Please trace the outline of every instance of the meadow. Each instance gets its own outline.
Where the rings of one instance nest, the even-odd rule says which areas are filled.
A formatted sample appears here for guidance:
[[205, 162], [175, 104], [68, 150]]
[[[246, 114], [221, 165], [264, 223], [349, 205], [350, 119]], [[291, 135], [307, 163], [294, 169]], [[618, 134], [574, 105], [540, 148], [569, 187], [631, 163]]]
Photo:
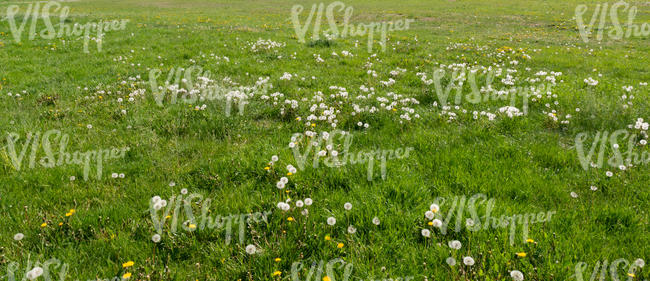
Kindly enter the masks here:
[[[330, 27], [324, 11], [318, 37], [312, 36], [317, 15], [306, 25], [311, 8], [334, 2], [275, 0], [228, 1], [218, 0], [87, 0], [58, 2], [51, 7], [69, 7], [69, 15], [59, 23], [60, 13], [30, 18], [27, 10], [38, 2], [0, 0], [0, 8], [0, 192], [0, 280], [90, 280], [515, 280], [650, 280], [644, 261], [650, 259], [650, 162], [647, 130], [650, 119], [650, 36], [643, 35], [643, 24], [650, 25], [650, 2], [627, 1], [637, 11], [633, 20], [642, 31], [618, 39], [616, 22], [597, 22], [585, 41], [575, 11], [586, 4], [585, 22], [590, 22], [597, 6], [608, 2], [565, 0], [348, 1], [332, 11], [339, 29], [346, 23], [344, 8], [353, 7], [348, 23], [358, 29], [339, 39], [324, 31]], [[111, 22], [102, 37], [88, 28], [88, 36], [75, 34], [74, 24]], [[390, 23], [384, 46], [379, 28], [372, 39], [358, 30], [365, 23]], [[46, 17], [71, 29], [48, 39]], [[58, 266], [33, 276], [49, 260]], [[301, 4], [298, 25], [291, 13]], [[621, 21], [628, 23], [628, 13], [620, 10]]]

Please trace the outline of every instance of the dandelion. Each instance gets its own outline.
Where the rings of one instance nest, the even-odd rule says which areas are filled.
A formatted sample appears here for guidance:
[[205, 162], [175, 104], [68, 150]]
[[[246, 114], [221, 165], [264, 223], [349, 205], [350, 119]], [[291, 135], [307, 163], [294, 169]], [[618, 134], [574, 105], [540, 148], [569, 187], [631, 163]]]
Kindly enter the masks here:
[[597, 187], [592, 185], [590, 188], [592, 191], [596, 191], [598, 188]]
[[275, 258], [274, 261], [276, 262], [280, 262], [281, 260], [281, 258], [277, 257], [279, 258]]
[[606, 171], [606, 176], [608, 177], [612, 177], [613, 176], [613, 172], [609, 171]]
[[332, 226], [336, 224], [336, 219], [333, 217], [329, 217], [327, 220], [328, 225]]
[[449, 247], [453, 249], [459, 250], [462, 246], [461, 242], [457, 240], [453, 240], [453, 241], [448, 242]]
[[350, 225], [347, 229], [348, 233], [353, 234], [356, 232], [356, 228], [354, 226]]
[[425, 213], [425, 217], [428, 219], [432, 220], [434, 218], [435, 214], [431, 211], [426, 211]]
[[158, 234], [156, 234], [152, 236], [152, 241], [155, 243], [159, 243], [161, 240], [161, 236]]
[[643, 259], [640, 258], [636, 260], [635, 259], [634, 264], [637, 266], [641, 268], [643, 268], [645, 265], [645, 263]]
[[173, 181], [171, 181], [169, 184], [170, 187], [173, 187], [177, 184]]
[[452, 257], [450, 257], [446, 259], [446, 263], [450, 266], [455, 266], [456, 264], [456, 260]]
[[303, 200], [305, 201], [304, 202], [306, 206], [308, 206], [312, 205], [313, 202], [311, 198], [307, 198]]
[[524, 280], [524, 276], [522, 272], [515, 270], [510, 272], [510, 276], [516, 281], [522, 281]]
[[342, 243], [338, 243], [337, 245], [337, 249], [338, 248], [340, 249], [344, 247], [344, 244]]
[[181, 194], [185, 195], [188, 194], [188, 190], [186, 188], [182, 188], [184, 189], [181, 189]]
[[43, 268], [39, 267], [35, 267], [26, 274], [27, 279], [32, 280], [34, 280], [41, 276], [44, 273]]
[[14, 235], [13, 239], [16, 241], [20, 241], [24, 238], [24, 234], [20, 233], [18, 233]]
[[520, 252], [515, 254], [519, 257], [525, 257], [528, 255], [524, 252]]
[[328, 235], [327, 234], [324, 238], [324, 240], [329, 241], [331, 240], [331, 237]]
[[134, 263], [133, 261], [129, 261], [127, 262], [122, 264], [123, 268], [126, 268], [131, 267], [135, 264]]
[[247, 254], [251, 255], [255, 254], [257, 250], [255, 246], [251, 244], [250, 244], [248, 245], [247, 245], [245, 249], [246, 253], [249, 253]]
[[271, 157], [271, 161], [273, 162], [277, 162], [279, 159], [280, 158], [276, 155], [274, 155]]
[[442, 225], [442, 221], [438, 219], [434, 219], [432, 222], [432, 225], [435, 227], [441, 227]]
[[47, 226], [47, 223], [45, 222], [41, 224], [40, 227], [43, 228]]
[[292, 222], [293, 220], [294, 222], [294, 218], [292, 217], [288, 217], [287, 220], [288, 221]]
[[571, 192], [570, 195], [571, 197], [576, 198], [578, 197], [578, 194], [574, 192]]
[[280, 181], [276, 183], [276, 187], [279, 189], [284, 189], [285, 187], [285, 183], [284, 183], [281, 181]]
[[463, 258], [463, 263], [468, 266], [473, 266], [475, 263], [474, 259], [471, 257], [468, 256]]
[[344, 209], [347, 210], [351, 210], [352, 208], [352, 204], [348, 202], [344, 204]]
[[536, 242], [532, 239], [527, 239], [526, 242], [529, 243], [534, 243]]
[[429, 236], [430, 238], [430, 231], [428, 229], [424, 229], [421, 231], [421, 235], [428, 238]]
[[279, 276], [283, 273], [280, 271], [275, 271], [272, 276], [276, 277], [274, 276]]
[[326, 276], [325, 277], [324, 276], [322, 280], [325, 281], [331, 281], [330, 277]]
[[127, 279], [131, 277], [133, 275], [130, 273], [125, 273], [122, 277], [123, 279]]
[[302, 200], [298, 200], [297, 202], [296, 200], [296, 207], [298, 207], [302, 208], [304, 206], [304, 202]]
[[372, 221], [372, 223], [376, 225], [380, 225], [380, 221], [378, 217], [374, 217]]
[[435, 213], [437, 213], [439, 211], [440, 207], [436, 204], [432, 204], [431, 206], [430, 204], [430, 210]]

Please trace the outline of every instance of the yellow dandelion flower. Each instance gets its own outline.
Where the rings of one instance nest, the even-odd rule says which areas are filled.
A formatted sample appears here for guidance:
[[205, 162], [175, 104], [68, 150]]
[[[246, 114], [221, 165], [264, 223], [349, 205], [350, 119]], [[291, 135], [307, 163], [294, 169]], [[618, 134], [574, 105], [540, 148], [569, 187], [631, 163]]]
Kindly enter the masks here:
[[270, 167], [266, 166], [268, 167], [263, 168], [266, 170], [270, 170]]
[[632, 273], [627, 273], [627, 275], [634, 278], [636, 276]]
[[292, 217], [288, 217], [287, 220], [290, 221], [294, 221], [294, 218]]
[[325, 277], [324, 276], [322, 280], [325, 281], [331, 281], [330, 277], [326, 276]]
[[431, 226], [433, 225], [433, 222], [428, 222], [428, 225]]
[[41, 224], [41, 225], [39, 226], [43, 228], [47, 226], [47, 222], [46, 224], [45, 222]]
[[519, 252], [521, 253], [517, 253], [515, 254], [519, 257], [525, 257], [528, 255], [524, 252]]
[[130, 273], [125, 273], [122, 277], [123, 279], [127, 279], [131, 277], [133, 275]]
[[290, 172], [289, 172], [288, 171], [287, 176], [290, 176], [294, 174]]
[[67, 217], [69, 217], [73, 214], [69, 212], [64, 215]]
[[58, 225], [58, 226], [62, 226], [63, 224], [61, 221]]
[[280, 271], [275, 271], [273, 274], [273, 276], [278, 276], [282, 274], [282, 272]]
[[526, 242], [529, 243], [534, 243], [536, 242], [532, 239], [527, 239]]
[[133, 266], [134, 264], [134, 262], [133, 261], [129, 261], [127, 262], [122, 264], [123, 268], [127, 268]]
[[196, 225], [194, 224], [189, 224], [189, 228], [192, 229], [196, 228]]
[[328, 235], [326, 235], [324, 239], [327, 241], [330, 241], [331, 239], [332, 238]]
[[338, 243], [337, 245], [337, 249], [338, 248], [340, 249], [344, 247], [344, 244], [342, 243]]
[[280, 262], [281, 260], [281, 258], [277, 257], [279, 258], [275, 258], [274, 261], [276, 262]]

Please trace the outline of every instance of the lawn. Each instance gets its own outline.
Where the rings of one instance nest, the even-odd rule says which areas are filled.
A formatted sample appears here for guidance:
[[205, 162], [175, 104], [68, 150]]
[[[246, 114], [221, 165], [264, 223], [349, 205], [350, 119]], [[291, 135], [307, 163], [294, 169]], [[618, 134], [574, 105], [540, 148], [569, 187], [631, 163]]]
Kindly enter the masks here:
[[[650, 280], [650, 273], [642, 266], [650, 257], [650, 147], [647, 143], [650, 118], [650, 38], [643, 28], [650, 30], [650, 2], [630, 1], [618, 8], [619, 25], [607, 15], [604, 25], [593, 15], [607, 3], [610, 11], [616, 2], [561, 0], [532, 1], [432, 0], [322, 2], [278, 0], [233, 1], [211, 0], [89, 0], [53, 2], [0, 1], [0, 161], [0, 280], [188, 280], [522, 280], [587, 280]], [[625, 35], [631, 9], [637, 12], [631, 20], [641, 31], [617, 38], [617, 27]], [[337, 37], [327, 19], [328, 6], [341, 35]], [[90, 23], [104, 24], [104, 35], [92, 32]], [[579, 19], [593, 27], [585, 38]], [[378, 27], [370, 40], [367, 26]], [[39, 9], [49, 4], [50, 16]]]

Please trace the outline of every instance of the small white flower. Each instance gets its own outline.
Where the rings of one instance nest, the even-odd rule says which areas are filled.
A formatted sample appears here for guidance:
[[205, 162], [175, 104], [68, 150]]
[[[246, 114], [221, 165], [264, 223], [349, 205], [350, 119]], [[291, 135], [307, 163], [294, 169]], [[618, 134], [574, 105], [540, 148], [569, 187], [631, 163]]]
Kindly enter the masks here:
[[590, 188], [592, 191], [596, 191], [598, 188], [597, 187], [592, 185]]
[[374, 217], [372, 221], [372, 223], [376, 225], [380, 225], [380, 221], [378, 217]]
[[348, 233], [353, 234], [356, 232], [356, 228], [354, 226], [350, 225], [347, 229]]
[[351, 210], [352, 208], [352, 204], [348, 202], [344, 204], [344, 209], [347, 210]]
[[306, 206], [308, 206], [312, 205], [313, 202], [311, 198], [307, 198], [303, 200], [305, 201], [304, 202]]
[[473, 266], [475, 263], [474, 259], [471, 257], [468, 256], [463, 258], [463, 263], [468, 266]]
[[26, 277], [30, 280], [34, 280], [41, 276], [43, 273], [43, 269], [40, 267], [36, 267], [30, 271], [26, 274]]
[[87, 127], [88, 129], [92, 129], [94, 127], [90, 124], [88, 124]]
[[18, 233], [14, 235], [13, 239], [16, 241], [20, 241], [24, 238], [24, 234], [20, 233]]
[[641, 268], [642, 268], [646, 265], [645, 264], [644, 260], [639, 258], [640, 259], [635, 260], [634, 263], [637, 266]]
[[449, 247], [453, 249], [459, 250], [462, 246], [461, 242], [457, 240], [453, 240], [453, 241], [448, 242]]
[[424, 229], [421, 231], [421, 235], [425, 237], [430, 237], [430, 233], [431, 234], [429, 230], [428, 229]]
[[251, 244], [250, 244], [248, 245], [247, 245], [245, 249], [247, 253], [251, 255], [256, 253], [257, 250], [255, 246]]
[[159, 243], [161, 240], [161, 236], [158, 234], [154, 234], [152, 237], [152, 241], [155, 243]]
[[450, 266], [455, 266], [456, 264], [456, 260], [452, 257], [450, 257], [446, 259], [446, 263]]
[[125, 176], [125, 174], [121, 173], [117, 176], [119, 176], [119, 178], [124, 178]]
[[118, 173], [112, 173], [111, 176], [113, 178], [117, 178], [119, 176]]
[[524, 276], [522, 272], [515, 270], [510, 272], [510, 276], [516, 281], [522, 281], [524, 280]]

